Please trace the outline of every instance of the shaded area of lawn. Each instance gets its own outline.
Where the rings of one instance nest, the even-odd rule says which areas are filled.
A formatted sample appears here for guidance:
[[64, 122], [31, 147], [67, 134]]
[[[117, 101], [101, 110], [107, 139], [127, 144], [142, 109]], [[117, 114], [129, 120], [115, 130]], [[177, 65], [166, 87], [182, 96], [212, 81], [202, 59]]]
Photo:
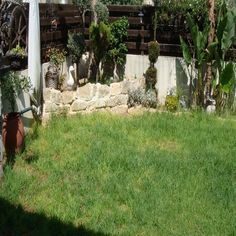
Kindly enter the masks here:
[[0, 231], [0, 235], [3, 236], [28, 235], [36, 235], [40, 236], [45, 235], [43, 236], [50, 235], [69, 235], [74, 236], [72, 235], [99, 236], [105, 236], [105, 234], [95, 232], [91, 230], [86, 229], [82, 226], [76, 228], [75, 225], [62, 223], [59, 219], [55, 218], [47, 218], [44, 214], [34, 213], [30, 213], [26, 211], [19, 205], [16, 206], [3, 199], [0, 199], [0, 225], [5, 227], [1, 227]]
[[[10, 204], [22, 206], [22, 211], [31, 214], [43, 215], [47, 219], [58, 219], [62, 234], [66, 235], [67, 226], [76, 234], [80, 233], [73, 230], [84, 229], [111, 235], [234, 235], [236, 231], [235, 215], [236, 211], [236, 154], [236, 121], [193, 113], [180, 115], [164, 114], [148, 114], [142, 116], [134, 117], [121, 117], [104, 114], [95, 114], [87, 116], [66, 117], [56, 118], [46, 127], [40, 129], [35, 139], [28, 138], [26, 151], [17, 158], [13, 169], [7, 167], [0, 191], [0, 197]], [[0, 221], [0, 230], [9, 227], [10, 212], [5, 211], [7, 221]], [[45, 234], [50, 235], [50, 228], [45, 228]], [[13, 223], [18, 221], [13, 218]]]

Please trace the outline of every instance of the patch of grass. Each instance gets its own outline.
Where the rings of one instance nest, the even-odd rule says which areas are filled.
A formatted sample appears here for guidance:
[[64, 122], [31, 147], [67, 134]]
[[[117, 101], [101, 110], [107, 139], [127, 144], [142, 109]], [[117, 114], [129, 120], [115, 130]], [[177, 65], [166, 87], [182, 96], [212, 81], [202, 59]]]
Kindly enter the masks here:
[[[198, 113], [190, 113], [175, 115], [166, 113], [160, 114], [147, 114], [141, 116], [129, 117], [122, 117], [105, 114], [96, 114], [85, 116], [65, 117], [55, 118], [45, 127], [39, 127], [37, 138], [33, 139], [29, 136], [27, 140], [27, 148], [23, 154], [17, 157], [14, 168], [6, 168], [5, 175], [0, 187], [0, 197], [4, 203], [0, 205], [1, 214], [0, 223], [0, 233], [9, 229], [21, 235], [27, 231], [30, 235], [182, 235], [236, 235], [236, 160], [236, 120], [227, 118], [223, 119]], [[8, 203], [13, 210], [8, 212], [7, 209]], [[13, 209], [21, 209], [20, 214]], [[38, 220], [42, 222], [41, 226], [37, 225]], [[32, 223], [27, 224], [29, 217]], [[18, 217], [13, 216], [18, 213]]]

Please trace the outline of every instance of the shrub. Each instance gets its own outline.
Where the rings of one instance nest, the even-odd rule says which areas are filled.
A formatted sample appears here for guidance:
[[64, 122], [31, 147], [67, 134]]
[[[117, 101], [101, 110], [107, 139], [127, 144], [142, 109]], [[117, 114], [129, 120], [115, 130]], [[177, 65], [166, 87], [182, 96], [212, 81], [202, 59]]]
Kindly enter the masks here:
[[145, 107], [156, 108], [157, 106], [157, 97], [156, 93], [153, 89], [149, 89], [145, 94], [144, 99], [142, 102], [142, 105]]
[[58, 68], [59, 68], [60, 65], [65, 61], [66, 57], [66, 51], [63, 49], [61, 49], [54, 47], [50, 48], [49, 48], [46, 54], [46, 56], [50, 61], [50, 63]]
[[150, 66], [147, 70], [145, 76], [147, 89], [154, 89], [155, 87], [155, 85], [157, 81], [157, 69], [154, 67]]
[[178, 105], [179, 101], [177, 96], [173, 95], [167, 95], [166, 98], [165, 102], [165, 106], [168, 111], [174, 112], [178, 109]]
[[79, 33], [70, 33], [68, 36], [68, 40], [67, 47], [72, 60], [73, 63], [79, 62], [83, 54], [84, 52], [85, 54], [85, 42], [83, 34]]
[[128, 106], [131, 107], [135, 106], [136, 105], [141, 105], [145, 107], [154, 108], [158, 107], [157, 106], [157, 97], [155, 91], [150, 89], [146, 92], [145, 93], [145, 89], [141, 88], [137, 88], [139, 89], [131, 90], [128, 93]]
[[141, 105], [143, 100], [144, 100], [145, 94], [145, 90], [142, 88], [137, 88], [139, 89], [129, 90], [128, 93], [128, 106], [131, 107], [137, 105]]
[[95, 6], [95, 10], [97, 14], [98, 22], [103, 22], [107, 23], [108, 22], [109, 12], [109, 11], [106, 5], [99, 1], [98, 1]]
[[152, 63], [154, 65], [156, 62], [159, 56], [160, 52], [160, 47], [158, 42], [156, 41], [151, 41], [150, 43], [149, 41], [148, 48], [148, 52], [150, 63]]

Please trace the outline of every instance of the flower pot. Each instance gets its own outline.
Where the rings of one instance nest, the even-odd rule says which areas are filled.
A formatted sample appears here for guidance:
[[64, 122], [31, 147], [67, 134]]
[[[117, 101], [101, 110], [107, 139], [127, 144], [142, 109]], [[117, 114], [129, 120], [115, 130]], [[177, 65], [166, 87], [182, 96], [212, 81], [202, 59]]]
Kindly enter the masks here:
[[59, 73], [58, 68], [54, 66], [50, 65], [49, 65], [47, 69], [48, 70], [45, 76], [46, 87], [49, 88], [51, 88], [58, 89], [58, 85]]
[[2, 132], [2, 136], [3, 142], [7, 155], [14, 155], [22, 150], [24, 143], [24, 136], [25, 136], [23, 123], [20, 114], [16, 112], [12, 112], [5, 115], [3, 119]]

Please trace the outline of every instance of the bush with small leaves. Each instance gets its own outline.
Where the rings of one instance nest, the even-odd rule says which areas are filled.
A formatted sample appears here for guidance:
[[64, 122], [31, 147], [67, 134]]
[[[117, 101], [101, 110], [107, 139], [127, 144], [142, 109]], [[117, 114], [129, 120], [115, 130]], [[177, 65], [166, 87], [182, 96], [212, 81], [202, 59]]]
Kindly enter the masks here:
[[160, 47], [158, 42], [156, 41], [153, 41], [149, 42], [148, 46], [148, 50], [149, 60], [152, 66], [154, 66], [154, 65], [156, 62], [159, 56], [160, 52]]
[[145, 107], [152, 108], [156, 108], [157, 106], [157, 97], [156, 92], [152, 89], [148, 89], [150, 90], [146, 91], [144, 99], [142, 102], [142, 105]]
[[157, 69], [154, 67], [150, 66], [147, 70], [145, 74], [145, 80], [147, 89], [154, 89], [155, 87], [155, 85], [157, 81]]
[[99, 1], [98, 1], [95, 6], [95, 10], [97, 15], [98, 21], [99, 22], [103, 22], [107, 23], [108, 22], [109, 12], [109, 11], [106, 5]]
[[136, 105], [141, 105], [143, 100], [144, 100], [145, 94], [145, 89], [141, 88], [139, 88], [137, 89], [129, 90], [128, 93], [128, 106], [131, 107], [135, 106]]
[[150, 89], [146, 92], [144, 88], [136, 88], [138, 89], [130, 90], [128, 93], [128, 106], [131, 107], [138, 105], [143, 105], [141, 106], [152, 108], [156, 108], [157, 106], [157, 97], [155, 91]]
[[179, 102], [178, 96], [172, 95], [168, 95], [166, 96], [165, 105], [166, 109], [171, 112], [175, 112], [178, 108]]

